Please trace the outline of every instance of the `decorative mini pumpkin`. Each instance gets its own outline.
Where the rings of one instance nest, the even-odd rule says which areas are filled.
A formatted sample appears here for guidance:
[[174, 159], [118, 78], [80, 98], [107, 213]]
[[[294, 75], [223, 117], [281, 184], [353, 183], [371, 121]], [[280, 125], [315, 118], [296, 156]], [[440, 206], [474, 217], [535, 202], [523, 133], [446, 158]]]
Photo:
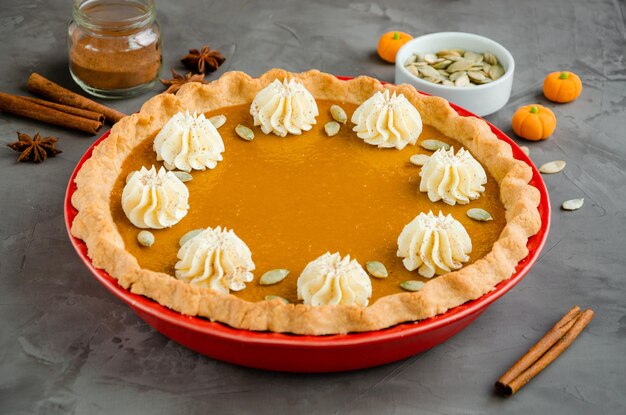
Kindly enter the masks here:
[[564, 103], [573, 101], [581, 94], [582, 88], [582, 83], [579, 77], [571, 72], [563, 71], [561, 72], [553, 72], [546, 76], [543, 85], [543, 92], [546, 98], [552, 101], [560, 103]]
[[556, 127], [556, 117], [551, 110], [538, 104], [533, 104], [519, 108], [512, 117], [512, 127], [514, 132], [519, 136], [528, 140], [534, 141], [545, 140], [553, 133]]
[[395, 63], [396, 55], [398, 51], [406, 42], [410, 41], [414, 37], [406, 33], [397, 31], [393, 31], [384, 34], [380, 37], [377, 48], [378, 55], [384, 60], [391, 63]]

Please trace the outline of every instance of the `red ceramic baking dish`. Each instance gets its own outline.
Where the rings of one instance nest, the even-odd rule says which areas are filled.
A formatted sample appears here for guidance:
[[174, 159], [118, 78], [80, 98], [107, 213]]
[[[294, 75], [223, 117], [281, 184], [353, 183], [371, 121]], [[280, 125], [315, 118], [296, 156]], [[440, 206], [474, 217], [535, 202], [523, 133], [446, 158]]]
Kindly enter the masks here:
[[[491, 304], [515, 286], [529, 271], [537, 259], [546, 241], [550, 223], [550, 207], [548, 193], [540, 174], [530, 160], [513, 141], [497, 128], [489, 124], [495, 136], [511, 145], [514, 157], [529, 164], [534, 171], [530, 184], [538, 189], [541, 195], [539, 210], [542, 221], [541, 230], [528, 240], [529, 255], [518, 264], [512, 277], [498, 284], [494, 290], [477, 299], [454, 308], [443, 314], [418, 322], [402, 324], [379, 331], [326, 336], [306, 336], [235, 329], [220, 323], [212, 322], [202, 318], [186, 316], [171, 310], [146, 297], [134, 294], [120, 286], [115, 279], [102, 270], [94, 267], [87, 253], [87, 248], [83, 241], [73, 237], [69, 231], [77, 212], [70, 202], [76, 188], [74, 180], [83, 163], [90, 158], [93, 149], [110, 134], [105, 132], [87, 151], [78, 163], [71, 177], [67, 188], [64, 208], [66, 225], [71, 241], [79, 256], [91, 272], [106, 288], [132, 308], [136, 314], [162, 334], [186, 347], [210, 357], [232, 363], [262, 369], [295, 372], [330, 372], [351, 370], [375, 366], [403, 359], [429, 349], [443, 342], [469, 325]], [[476, 116], [461, 108], [451, 104], [461, 116]]]

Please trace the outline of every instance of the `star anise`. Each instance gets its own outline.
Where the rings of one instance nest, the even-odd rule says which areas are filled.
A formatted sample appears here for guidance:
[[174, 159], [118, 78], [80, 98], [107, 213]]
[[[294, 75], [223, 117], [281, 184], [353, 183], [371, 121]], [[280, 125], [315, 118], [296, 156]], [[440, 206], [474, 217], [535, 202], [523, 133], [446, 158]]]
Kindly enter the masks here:
[[22, 152], [21, 153], [18, 159], [19, 162], [31, 161], [37, 163], [43, 162], [49, 156], [54, 156], [62, 152], [62, 151], [56, 148], [57, 138], [53, 137], [48, 137], [42, 138], [38, 132], [33, 138], [23, 133], [17, 132], [18, 137], [18, 141], [6, 145], [15, 151]]
[[163, 93], [171, 93], [175, 94], [180, 89], [182, 85], [192, 82], [198, 82], [204, 84], [208, 83], [204, 81], [204, 74], [193, 74], [192, 72], [188, 72], [185, 76], [178, 74], [175, 70], [171, 70], [173, 78], [168, 80], [160, 79], [160, 82], [169, 88]]
[[219, 51], [210, 49], [208, 46], [204, 46], [201, 50], [194, 49], [190, 50], [188, 54], [181, 58], [181, 62], [188, 68], [193, 71], [196, 71], [200, 73], [209, 73], [215, 71], [225, 60], [225, 58]]

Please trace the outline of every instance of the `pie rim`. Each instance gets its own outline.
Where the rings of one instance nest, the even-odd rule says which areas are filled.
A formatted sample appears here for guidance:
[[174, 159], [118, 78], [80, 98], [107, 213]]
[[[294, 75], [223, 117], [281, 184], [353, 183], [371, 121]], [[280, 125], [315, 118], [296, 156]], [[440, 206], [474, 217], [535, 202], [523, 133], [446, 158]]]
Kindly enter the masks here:
[[[410, 85], [384, 85], [375, 79], [363, 76], [349, 80], [340, 80], [334, 76], [314, 70], [298, 74], [274, 68], [257, 79], [240, 72], [229, 72], [207, 85], [195, 83], [184, 85], [176, 95], [161, 94], [147, 101], [138, 113], [124, 118], [111, 129], [110, 135], [99, 144], [77, 174], [75, 181], [77, 187], [71, 202], [78, 212], [71, 227], [72, 235], [83, 240], [94, 266], [105, 270], [124, 288], [157, 301], [162, 305], [186, 315], [193, 315], [224, 323], [234, 328], [311, 335], [334, 334], [378, 330], [404, 322], [420, 320], [443, 313], [449, 309], [480, 297], [513, 274], [517, 263], [528, 255], [527, 240], [538, 231], [542, 223], [538, 211], [540, 195], [536, 188], [528, 184], [532, 176], [532, 170], [525, 162], [513, 159], [510, 145], [494, 136], [485, 120], [459, 116], [444, 99], [420, 94]], [[385, 89], [404, 94], [420, 113], [423, 121], [458, 141], [473, 154], [499, 184], [501, 199], [506, 211], [506, 225], [489, 253], [466, 267], [430, 280], [420, 292], [394, 294], [381, 298], [368, 307], [339, 305], [314, 307], [302, 304], [284, 304], [281, 300], [249, 302], [233, 295], [216, 293], [206, 288], [190, 285], [167, 274], [140, 268], [134, 256], [126, 250], [110, 211], [110, 195], [125, 160], [136, 145], [159, 130], [175, 113], [183, 109], [201, 112], [207, 112], [224, 107], [250, 103], [258, 91], [276, 78], [296, 77], [317, 99], [361, 103], [375, 92]]]

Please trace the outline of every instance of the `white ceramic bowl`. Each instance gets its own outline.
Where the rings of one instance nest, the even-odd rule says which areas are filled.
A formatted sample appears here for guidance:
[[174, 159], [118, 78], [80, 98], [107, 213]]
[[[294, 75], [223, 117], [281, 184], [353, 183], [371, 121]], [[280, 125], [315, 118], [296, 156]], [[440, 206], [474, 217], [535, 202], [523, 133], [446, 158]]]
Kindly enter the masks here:
[[[439, 32], [418, 37], [406, 43], [398, 52], [396, 57], [395, 84], [407, 83], [412, 85], [418, 90], [433, 95], [442, 97], [480, 116], [492, 114], [502, 108], [509, 99], [512, 87], [515, 64], [514, 60], [510, 52], [498, 43], [485, 37], [473, 34], [460, 32]], [[468, 87], [457, 87], [434, 84], [419, 78], [407, 70], [403, 65], [409, 57], [416, 53], [434, 53], [440, 50], [458, 48], [481, 53], [490, 52], [494, 54], [505, 70], [505, 74], [500, 78], [490, 83]]]

